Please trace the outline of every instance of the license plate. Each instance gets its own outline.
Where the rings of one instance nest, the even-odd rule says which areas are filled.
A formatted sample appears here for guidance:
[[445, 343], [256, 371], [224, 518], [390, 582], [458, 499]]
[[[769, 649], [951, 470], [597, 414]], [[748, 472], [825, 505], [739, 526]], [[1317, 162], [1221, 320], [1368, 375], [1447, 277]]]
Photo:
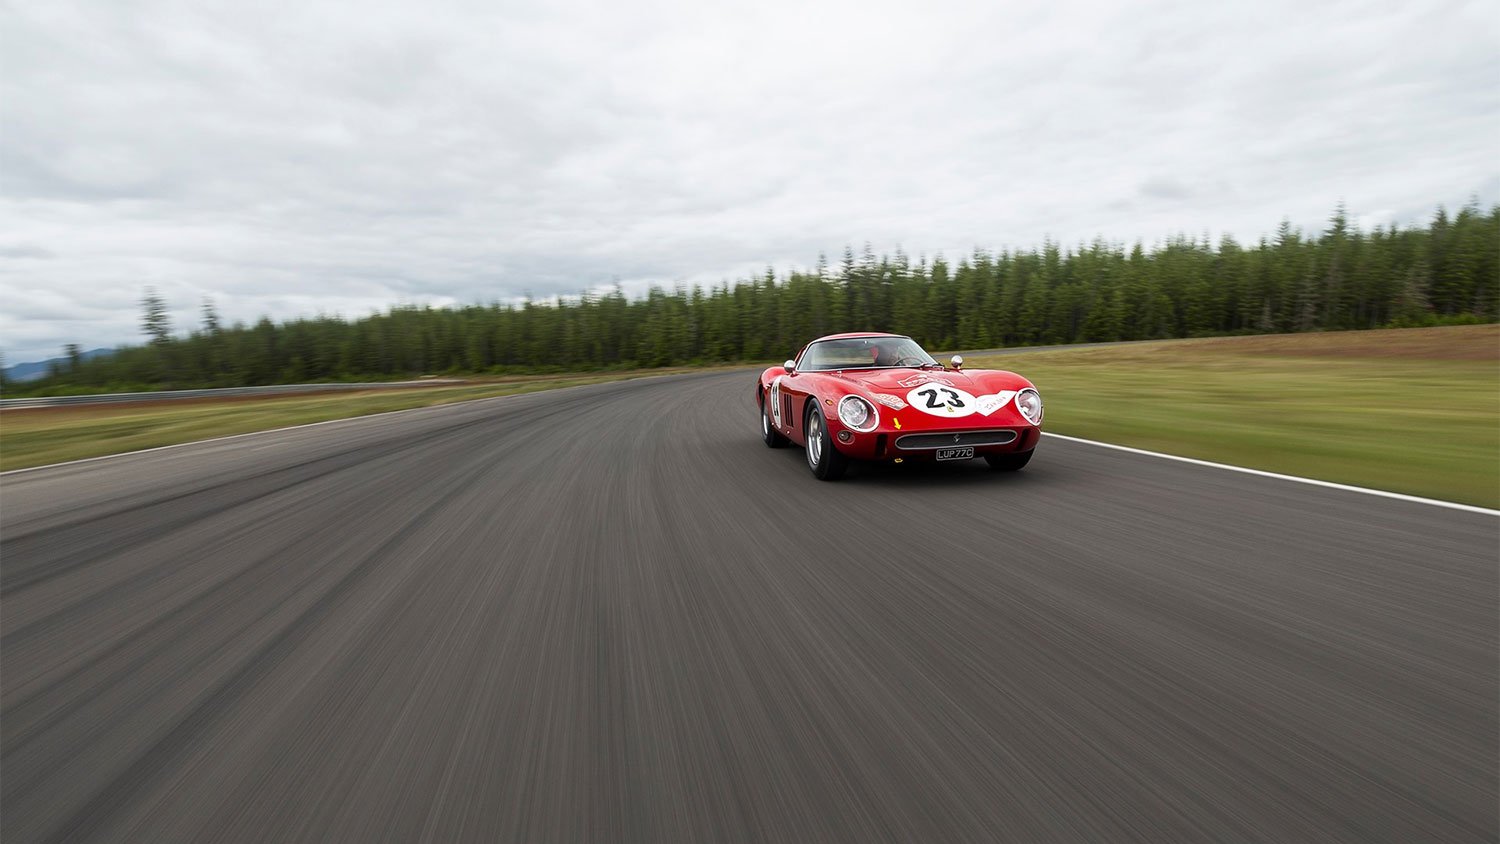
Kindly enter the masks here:
[[964, 447], [960, 448], [949, 448], [936, 450], [936, 460], [941, 461], [951, 460], [970, 459], [974, 457], [974, 451], [973, 447]]

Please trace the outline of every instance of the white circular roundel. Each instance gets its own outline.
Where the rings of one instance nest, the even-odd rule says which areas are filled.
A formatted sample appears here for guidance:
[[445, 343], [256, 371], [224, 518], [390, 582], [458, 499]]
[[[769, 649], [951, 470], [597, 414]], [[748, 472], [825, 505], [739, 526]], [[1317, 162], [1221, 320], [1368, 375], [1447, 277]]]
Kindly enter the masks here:
[[964, 390], [939, 383], [926, 383], [918, 386], [909, 391], [905, 399], [908, 405], [931, 415], [948, 418], [957, 418], [974, 414], [977, 409], [977, 400], [975, 396]]

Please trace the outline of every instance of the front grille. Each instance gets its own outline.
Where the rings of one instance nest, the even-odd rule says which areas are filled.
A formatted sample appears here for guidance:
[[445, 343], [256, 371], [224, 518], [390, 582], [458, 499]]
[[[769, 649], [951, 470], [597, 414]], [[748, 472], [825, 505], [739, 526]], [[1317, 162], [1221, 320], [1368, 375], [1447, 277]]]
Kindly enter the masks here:
[[924, 450], [953, 447], [1002, 445], [1012, 443], [1016, 438], [1016, 432], [1011, 430], [982, 430], [976, 431], [941, 433], [910, 434], [900, 437], [896, 440], [896, 447], [905, 450]]

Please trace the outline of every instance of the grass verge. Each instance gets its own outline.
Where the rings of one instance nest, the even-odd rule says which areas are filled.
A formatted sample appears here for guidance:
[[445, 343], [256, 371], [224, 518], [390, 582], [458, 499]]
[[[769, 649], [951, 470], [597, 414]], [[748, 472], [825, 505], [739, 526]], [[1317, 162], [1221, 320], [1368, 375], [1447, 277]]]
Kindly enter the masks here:
[[1036, 383], [1046, 402], [1047, 431], [1234, 465], [1500, 509], [1500, 326], [1482, 326], [1226, 338], [971, 358], [966, 367], [1016, 370]]
[[22, 468], [302, 424], [489, 397], [511, 395], [660, 374], [642, 371], [567, 377], [554, 376], [447, 387], [426, 387], [301, 395], [118, 405], [94, 405], [13, 410], [0, 414], [0, 471]]

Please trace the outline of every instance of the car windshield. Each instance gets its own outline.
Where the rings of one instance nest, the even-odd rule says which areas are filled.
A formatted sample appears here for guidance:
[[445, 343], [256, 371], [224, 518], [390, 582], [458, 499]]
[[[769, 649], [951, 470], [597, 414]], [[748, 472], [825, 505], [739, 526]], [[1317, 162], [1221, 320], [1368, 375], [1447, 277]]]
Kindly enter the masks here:
[[875, 336], [818, 341], [808, 346], [798, 364], [798, 371], [825, 371], [847, 369], [914, 367], [937, 364], [916, 342], [907, 337], [887, 336]]

